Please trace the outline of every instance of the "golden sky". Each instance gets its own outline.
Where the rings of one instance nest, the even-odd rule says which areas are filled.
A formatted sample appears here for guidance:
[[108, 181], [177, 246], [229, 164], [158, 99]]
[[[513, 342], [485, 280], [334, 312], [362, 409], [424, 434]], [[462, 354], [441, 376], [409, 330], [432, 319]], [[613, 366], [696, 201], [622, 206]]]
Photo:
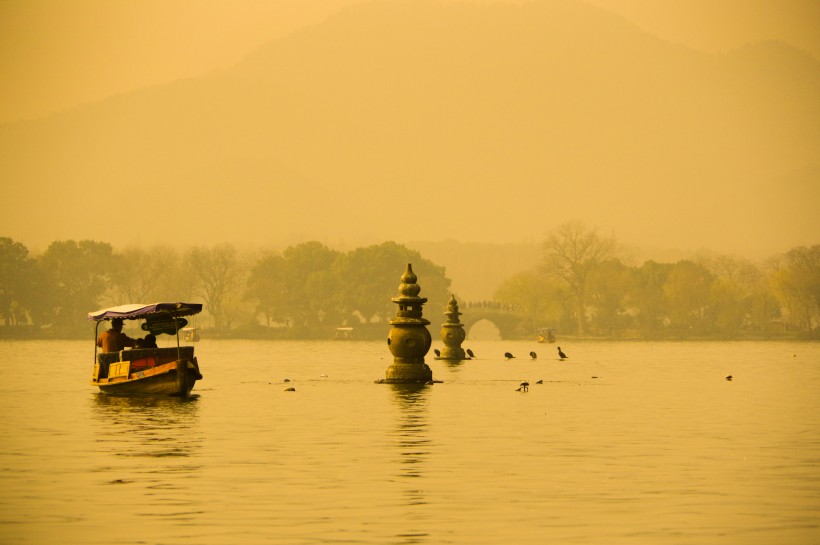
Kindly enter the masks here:
[[[360, 0], [0, 0], [0, 122], [37, 117], [131, 90], [193, 76], [233, 64], [260, 45], [322, 20], [345, 6]], [[660, 38], [714, 53], [764, 39], [782, 40], [820, 56], [820, 1], [810, 0], [586, 0], [591, 4], [613, 11]], [[522, 0], [483, 0], [521, 4]]]
[[[521, 0], [305, 0], [0, 0], [0, 234], [39, 248], [59, 238], [102, 239], [115, 245], [167, 243], [168, 231], [162, 222], [149, 222], [136, 229], [105, 230], [96, 220], [100, 203], [86, 196], [104, 187], [111, 203], [151, 196], [155, 214], [175, 217], [180, 201], [197, 213], [175, 228], [175, 243], [224, 242], [283, 245], [314, 239], [340, 246], [441, 239], [501, 243], [535, 240], [564, 221], [580, 219], [635, 247], [691, 250], [705, 248], [763, 258], [817, 240], [819, 222], [817, 61], [820, 57], [820, 0], [535, 0], [531, 3]], [[399, 234], [392, 226], [395, 203], [385, 184], [412, 189], [429, 210], [449, 210]], [[51, 198], [40, 206], [32, 207], [44, 191]]]

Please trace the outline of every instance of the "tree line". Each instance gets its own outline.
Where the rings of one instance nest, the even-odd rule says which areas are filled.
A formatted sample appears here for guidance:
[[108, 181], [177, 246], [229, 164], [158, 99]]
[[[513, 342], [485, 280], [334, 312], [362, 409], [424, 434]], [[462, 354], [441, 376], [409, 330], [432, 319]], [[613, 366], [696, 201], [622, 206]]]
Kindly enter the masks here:
[[670, 263], [647, 261], [639, 266], [626, 264], [620, 259], [617, 241], [586, 227], [581, 222], [573, 221], [562, 225], [547, 235], [542, 245], [542, 257], [538, 267], [507, 279], [497, 290], [494, 300], [516, 305], [527, 317], [521, 328], [556, 327], [564, 334], [648, 338], [736, 338], [786, 335], [820, 339], [820, 245], [798, 247], [759, 263], [724, 255], [707, 256]]
[[[41, 255], [32, 255], [22, 243], [0, 236], [0, 337], [75, 337], [89, 334], [88, 311], [131, 302], [183, 301], [204, 303], [205, 313], [193, 319], [212, 336], [256, 338], [329, 338], [339, 326], [353, 326], [363, 337], [380, 338], [397, 309], [390, 299], [397, 296], [400, 279], [407, 263], [412, 263], [427, 302], [425, 315], [435, 327], [449, 300], [451, 283], [443, 267], [424, 258], [416, 251], [391, 241], [341, 253], [315, 241], [290, 246], [281, 252], [253, 251], [242, 253], [229, 243], [180, 250], [167, 246], [133, 247], [118, 251], [105, 241], [54, 241]], [[637, 267], [620, 259], [617, 242], [574, 220], [545, 235], [539, 267], [506, 278], [496, 291], [493, 301], [467, 302], [455, 294], [464, 312], [474, 308], [502, 308], [522, 315], [517, 335], [530, 339], [540, 327], [556, 327], [562, 335], [656, 338], [735, 338], [785, 335], [820, 338], [820, 245], [796, 247], [761, 264], [728, 256], [707, 256], [673, 263], [645, 262]]]
[[87, 312], [120, 304], [165, 301], [203, 302], [205, 313], [191, 320], [204, 320], [198, 325], [209, 330], [208, 336], [307, 338], [328, 338], [339, 326], [352, 326], [362, 330], [379, 329], [379, 338], [385, 334], [385, 324], [396, 314], [397, 306], [390, 299], [398, 295], [398, 287], [407, 263], [411, 263], [434, 314], [445, 312], [451, 282], [445, 275], [445, 269], [422, 257], [419, 253], [393, 241], [340, 253], [314, 241], [291, 246], [281, 252], [239, 252], [233, 245], [223, 244], [179, 250], [164, 245], [145, 249], [134, 247], [118, 252], [108, 243], [90, 240], [53, 242], [41, 255], [32, 256], [24, 245], [7, 237], [0, 238], [0, 330], [7, 337], [74, 337], [88, 334]]

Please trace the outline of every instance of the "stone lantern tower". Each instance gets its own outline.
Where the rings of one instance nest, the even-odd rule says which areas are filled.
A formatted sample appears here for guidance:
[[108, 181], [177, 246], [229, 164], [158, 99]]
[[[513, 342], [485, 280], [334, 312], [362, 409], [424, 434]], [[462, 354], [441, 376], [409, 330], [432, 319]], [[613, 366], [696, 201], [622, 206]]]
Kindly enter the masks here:
[[412, 265], [408, 264], [405, 273], [401, 276], [400, 295], [390, 299], [400, 307], [396, 317], [388, 323], [392, 326], [387, 341], [390, 351], [394, 357], [394, 362], [386, 369], [386, 378], [379, 382], [397, 384], [426, 383], [432, 381], [432, 371], [424, 359], [432, 344], [431, 334], [426, 327], [430, 322], [422, 317], [422, 306], [428, 300], [418, 296], [421, 288], [416, 282], [418, 277], [412, 272]]
[[448, 317], [442, 325], [440, 333], [441, 339], [445, 346], [441, 351], [440, 356], [436, 359], [445, 360], [462, 360], [467, 359], [465, 352], [461, 347], [466, 335], [458, 316], [462, 314], [459, 310], [458, 303], [452, 294], [448, 303], [446, 312], [444, 314]]

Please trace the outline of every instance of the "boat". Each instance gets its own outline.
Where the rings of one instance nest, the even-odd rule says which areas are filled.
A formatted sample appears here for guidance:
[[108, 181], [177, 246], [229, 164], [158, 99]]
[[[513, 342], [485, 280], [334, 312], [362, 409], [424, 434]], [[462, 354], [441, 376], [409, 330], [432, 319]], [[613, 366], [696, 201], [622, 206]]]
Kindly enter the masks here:
[[[188, 397], [197, 381], [203, 378], [192, 346], [180, 346], [180, 332], [187, 324], [185, 317], [196, 314], [202, 311], [202, 304], [175, 302], [162, 302], [151, 304], [129, 304], [103, 309], [88, 313], [88, 319], [95, 321], [95, 349], [94, 366], [91, 385], [99, 387], [100, 392], [111, 395], [144, 395]], [[155, 336], [163, 334], [176, 336], [176, 347], [127, 348], [117, 352], [101, 352], [97, 351], [100, 323], [117, 319], [126, 320], [143, 320], [139, 328]]]
[[193, 327], [185, 327], [180, 330], [181, 335], [181, 339], [186, 342], [197, 342], [201, 340], [201, 337], [199, 333], [199, 328]]
[[353, 339], [353, 335], [354, 327], [337, 327], [335, 337], [336, 340], [348, 340]]
[[540, 328], [537, 337], [537, 343], [553, 343], [556, 341], [554, 328]]

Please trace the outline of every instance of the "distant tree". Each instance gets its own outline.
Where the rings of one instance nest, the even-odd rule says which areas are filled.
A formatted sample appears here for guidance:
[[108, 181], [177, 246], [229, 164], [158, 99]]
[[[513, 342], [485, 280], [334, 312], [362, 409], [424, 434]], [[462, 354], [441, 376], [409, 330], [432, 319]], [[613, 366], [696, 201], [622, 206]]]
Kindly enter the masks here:
[[710, 316], [715, 331], [727, 336], [736, 336], [744, 330], [764, 330], [768, 321], [777, 316], [776, 305], [761, 267], [747, 260], [723, 255], [712, 258], [703, 259], [702, 264], [716, 277], [712, 287], [710, 307]]
[[229, 328], [229, 310], [230, 298], [242, 284], [245, 271], [238, 257], [236, 249], [231, 244], [220, 244], [210, 248], [194, 247], [187, 252], [185, 259], [185, 266], [194, 281], [194, 293], [203, 299], [208, 312], [214, 321], [213, 325], [217, 329]]
[[288, 317], [288, 291], [285, 279], [285, 260], [281, 255], [269, 253], [264, 255], [252, 265], [246, 285], [245, 298], [254, 302], [256, 312], [263, 315], [267, 327], [271, 326], [273, 321], [280, 322], [286, 322]]
[[193, 295], [192, 288], [195, 283], [192, 278], [182, 266], [182, 259], [178, 250], [165, 246], [155, 246], [150, 248], [130, 247], [114, 255], [111, 284], [108, 296], [113, 305], [129, 302], [189, 301]]
[[28, 322], [27, 312], [30, 302], [29, 297], [34, 269], [34, 261], [29, 255], [28, 249], [22, 244], [7, 237], [0, 237], [0, 316], [6, 326], [24, 324]]
[[339, 253], [316, 241], [311, 241], [286, 248], [283, 253], [284, 265], [282, 280], [284, 287], [280, 292], [284, 300], [290, 324], [295, 330], [296, 335], [318, 335], [318, 328], [325, 319], [335, 300], [336, 286], [330, 271]]
[[420, 296], [429, 299], [425, 310], [428, 318], [439, 312], [443, 313], [449, 298], [450, 280], [445, 277], [445, 269], [422, 257], [420, 253], [391, 241], [384, 243], [356, 249], [341, 256], [334, 267], [334, 273], [337, 277], [338, 287], [339, 305], [346, 317], [356, 312], [367, 320], [376, 319], [380, 321], [387, 321], [395, 315], [396, 307], [390, 300], [398, 295], [398, 286], [407, 264], [411, 263], [421, 289]]
[[597, 267], [606, 260], [614, 256], [616, 249], [615, 239], [600, 236], [595, 229], [587, 229], [580, 221], [572, 221], [562, 225], [548, 235], [543, 245], [543, 271], [566, 282], [574, 298], [577, 329], [578, 335], [584, 335], [586, 330], [586, 317], [591, 276]]
[[149, 303], [149, 297], [157, 278], [161, 276], [161, 271], [157, 270], [148, 252], [140, 248], [132, 247], [114, 255], [111, 276], [111, 294], [114, 304], [133, 303]]
[[47, 312], [56, 333], [60, 334], [80, 332], [86, 323], [87, 313], [98, 308], [109, 283], [111, 273], [114, 267], [113, 250], [110, 244], [88, 240], [76, 241], [54, 241], [39, 258], [38, 267], [42, 272], [48, 297]]
[[420, 253], [393, 242], [388, 242], [342, 253], [330, 249], [318, 242], [312, 241], [287, 248], [282, 254], [265, 254], [251, 268], [246, 288], [246, 298], [254, 302], [257, 312], [263, 314], [268, 325], [274, 321], [289, 324], [295, 337], [326, 337], [329, 329], [336, 327], [346, 321], [356, 324], [360, 319], [386, 321], [395, 310], [390, 299], [398, 295], [398, 285], [407, 263], [412, 263], [422, 289], [421, 296], [426, 297], [443, 311], [449, 296], [449, 280], [444, 275], [444, 269], [421, 257]]
[[561, 322], [565, 307], [561, 302], [566, 300], [568, 295], [567, 290], [553, 278], [534, 270], [519, 273], [505, 280], [494, 293], [494, 300], [503, 304], [519, 309], [526, 317], [529, 327], [528, 333], [533, 334], [541, 327], [556, 327]]
[[598, 264], [590, 273], [589, 282], [589, 299], [593, 309], [592, 324], [599, 333], [614, 334], [625, 327], [629, 321], [626, 311], [628, 297], [634, 276], [634, 271], [617, 259], [608, 259]]
[[779, 261], [779, 265], [773, 274], [772, 282], [776, 294], [788, 312], [787, 316], [793, 326], [805, 331], [810, 331], [820, 326], [820, 244], [809, 247], [802, 246], [791, 249]]
[[664, 290], [665, 285], [674, 265], [666, 263], [659, 263], [650, 260], [645, 262], [641, 267], [633, 270], [633, 279], [627, 295], [627, 311], [633, 313], [636, 326], [647, 336], [652, 337], [662, 335], [669, 319], [669, 312]]
[[670, 327], [676, 331], [679, 335], [686, 336], [693, 334], [711, 334], [715, 332], [709, 328], [708, 315], [712, 301], [712, 291], [715, 280], [715, 276], [703, 266], [692, 261], [685, 260], [676, 263], [670, 272], [664, 285], [664, 293], [671, 322]]

